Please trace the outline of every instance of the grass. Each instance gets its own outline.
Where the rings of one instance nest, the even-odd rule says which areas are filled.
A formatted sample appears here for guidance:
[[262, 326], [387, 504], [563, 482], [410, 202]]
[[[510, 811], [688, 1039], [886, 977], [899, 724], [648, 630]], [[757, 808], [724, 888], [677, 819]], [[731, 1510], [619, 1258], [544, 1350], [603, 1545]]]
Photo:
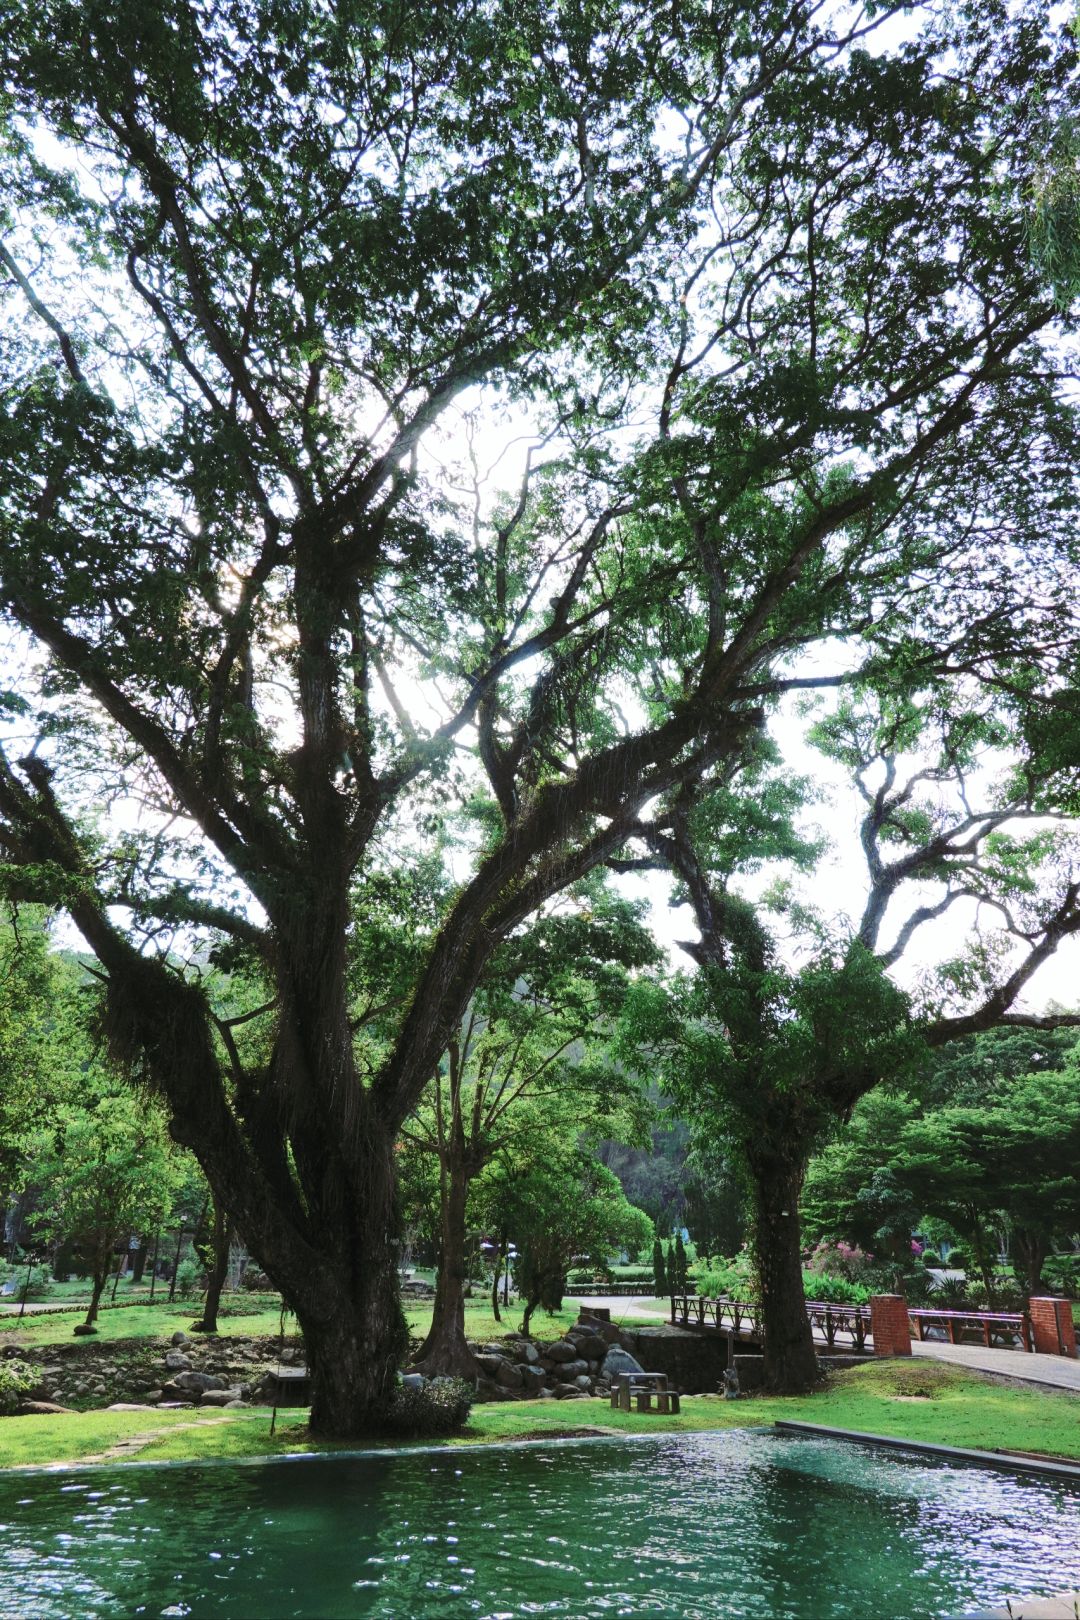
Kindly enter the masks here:
[[[1004, 1384], [948, 1366], [895, 1362], [871, 1363], [836, 1373], [823, 1392], [800, 1398], [755, 1397], [727, 1403], [717, 1396], [686, 1397], [678, 1418], [612, 1412], [606, 1401], [490, 1403], [475, 1407], [466, 1431], [451, 1444], [463, 1446], [584, 1431], [617, 1433], [698, 1432], [759, 1425], [787, 1419], [977, 1449], [1021, 1451], [1080, 1459], [1080, 1401], [1074, 1395], [1036, 1391]], [[299, 1452], [351, 1449], [312, 1441], [301, 1410], [279, 1411], [275, 1436], [270, 1436], [270, 1411], [262, 1408], [232, 1413], [117, 1413], [101, 1411], [65, 1416], [0, 1420], [0, 1467], [87, 1460], [239, 1458]]]
[[[87, 1342], [98, 1346], [112, 1341], [169, 1337], [176, 1330], [188, 1331], [199, 1313], [200, 1301], [190, 1299], [151, 1305], [119, 1306], [100, 1313], [97, 1323], [98, 1333]], [[31, 1315], [19, 1320], [15, 1314], [0, 1314], [0, 1344], [16, 1344], [29, 1347], [65, 1343], [73, 1338], [73, 1327], [82, 1318], [67, 1313]], [[218, 1323], [222, 1336], [253, 1336], [278, 1335], [281, 1305], [277, 1296], [238, 1295], [234, 1301], [252, 1314], [232, 1315], [229, 1295]], [[487, 1341], [519, 1329], [523, 1309], [516, 1303], [502, 1309], [503, 1322], [496, 1322], [488, 1300], [478, 1299], [466, 1302], [466, 1332], [470, 1339]], [[536, 1336], [556, 1338], [579, 1319], [577, 1302], [568, 1300], [564, 1309], [550, 1316], [541, 1312], [534, 1317], [532, 1327]], [[403, 1307], [411, 1336], [423, 1338], [431, 1321], [431, 1302], [413, 1301]], [[286, 1335], [297, 1331], [294, 1318], [286, 1317]]]
[[[96, 1336], [82, 1342], [96, 1346], [114, 1341], [167, 1337], [177, 1330], [189, 1331], [198, 1314], [198, 1301], [178, 1300], [172, 1304], [119, 1306], [99, 1314]], [[13, 1315], [0, 1316], [0, 1344], [16, 1344], [29, 1347], [71, 1342], [73, 1338], [73, 1327], [82, 1317], [68, 1313], [44, 1314], [20, 1319]], [[263, 1304], [261, 1297], [245, 1296], [245, 1306], [254, 1306], [254, 1315], [221, 1315], [218, 1326], [223, 1335], [246, 1336], [278, 1334], [281, 1307], [275, 1302]]]

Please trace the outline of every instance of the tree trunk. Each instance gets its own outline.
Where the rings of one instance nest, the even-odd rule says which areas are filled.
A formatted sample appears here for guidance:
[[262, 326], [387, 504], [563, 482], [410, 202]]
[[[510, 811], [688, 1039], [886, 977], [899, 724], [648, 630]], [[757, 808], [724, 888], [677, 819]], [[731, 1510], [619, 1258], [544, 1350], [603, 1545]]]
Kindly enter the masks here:
[[798, 1203], [805, 1171], [804, 1162], [765, 1154], [747, 1154], [754, 1187], [758, 1270], [764, 1344], [764, 1375], [767, 1388], [781, 1394], [801, 1394], [816, 1386], [820, 1376], [806, 1305], [802, 1274], [800, 1225]]
[[442, 1182], [440, 1200], [440, 1258], [431, 1326], [425, 1342], [414, 1363], [414, 1369], [428, 1376], [454, 1376], [472, 1380], [478, 1376], [478, 1366], [468, 1346], [465, 1333], [466, 1213], [469, 1182], [464, 1167], [452, 1152]]
[[77, 908], [79, 926], [89, 930], [111, 973], [107, 1028], [115, 1050], [143, 1053], [169, 1103], [171, 1135], [194, 1152], [211, 1187], [300, 1324], [313, 1381], [312, 1430], [330, 1438], [359, 1438], [383, 1431], [409, 1341], [398, 1288], [401, 1228], [396, 1186], [395, 1147], [401, 1120], [401, 1087], [366, 1088], [356, 1070], [347, 989], [348, 884], [334, 864], [334, 838], [328, 834], [319, 844], [320, 868], [295, 875], [280, 893], [274, 922], [277, 1025], [270, 1063], [247, 1071], [233, 1052], [234, 1092], [225, 1085], [203, 994], [180, 984], [106, 933], [86, 908]]
[[296, 1313], [305, 1344], [306, 1360], [314, 1385], [309, 1427], [313, 1433], [328, 1438], [348, 1438], [376, 1434], [386, 1429], [387, 1413], [398, 1384], [398, 1372], [408, 1351], [408, 1335], [397, 1286], [396, 1253], [381, 1233], [354, 1229], [351, 1268], [341, 1276], [341, 1289], [331, 1298], [314, 1302], [312, 1310], [298, 1304]]
[[134, 1253], [131, 1282], [133, 1289], [142, 1282], [148, 1255], [148, 1244], [144, 1238], [140, 1238], [139, 1248]]
[[176, 1249], [173, 1262], [168, 1298], [170, 1304], [174, 1302], [178, 1270], [185, 1229], [182, 1225], [178, 1230]]
[[1022, 1227], [1015, 1227], [1012, 1234], [1012, 1244], [1015, 1257], [1020, 1263], [1024, 1281], [1024, 1289], [1028, 1296], [1041, 1294], [1045, 1287], [1042, 1274], [1048, 1252], [1049, 1245], [1046, 1239], [1030, 1229]]
[[986, 1309], [992, 1313], [996, 1308], [996, 1297], [993, 1274], [986, 1243], [984, 1227], [976, 1211], [972, 1210], [972, 1249], [987, 1295]]
[[125, 1244], [118, 1263], [111, 1293], [111, 1300], [115, 1303], [119, 1281], [124, 1273], [128, 1259], [130, 1239], [130, 1234], [125, 1240]]
[[109, 1277], [111, 1250], [107, 1250], [102, 1254], [98, 1255], [94, 1262], [92, 1296], [87, 1314], [84, 1320], [74, 1331], [76, 1335], [84, 1335], [96, 1332], [95, 1324], [101, 1299]]
[[208, 1271], [203, 1313], [199, 1320], [192, 1324], [194, 1331], [213, 1334], [218, 1332], [218, 1314], [221, 1296], [227, 1275], [233, 1227], [220, 1203], [214, 1199], [213, 1251], [213, 1262]]

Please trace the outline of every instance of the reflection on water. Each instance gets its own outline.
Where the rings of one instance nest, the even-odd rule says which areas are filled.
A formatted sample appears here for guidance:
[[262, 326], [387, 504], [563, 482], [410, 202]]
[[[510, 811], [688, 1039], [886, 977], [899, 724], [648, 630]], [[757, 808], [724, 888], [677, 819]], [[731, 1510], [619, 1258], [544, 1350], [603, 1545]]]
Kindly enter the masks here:
[[282, 1461], [260, 1465], [99, 1470], [15, 1477], [0, 1482], [0, 1613], [6, 1620], [152, 1616], [431, 1620], [457, 1615], [502, 1620], [531, 1616], [778, 1620], [901, 1620], [958, 1613], [1020, 1595], [1080, 1586], [1080, 1495], [1062, 1486], [825, 1440], [736, 1432], [709, 1436], [674, 1436], [651, 1443], [604, 1442], [450, 1453]]

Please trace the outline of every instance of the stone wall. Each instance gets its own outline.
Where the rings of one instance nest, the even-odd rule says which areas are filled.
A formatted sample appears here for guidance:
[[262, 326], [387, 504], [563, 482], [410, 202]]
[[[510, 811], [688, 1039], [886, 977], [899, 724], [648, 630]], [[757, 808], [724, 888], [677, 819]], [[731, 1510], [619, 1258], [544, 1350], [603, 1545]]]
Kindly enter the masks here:
[[[623, 1337], [632, 1347], [632, 1352], [646, 1371], [666, 1374], [671, 1384], [686, 1394], [717, 1393], [727, 1364], [728, 1342], [725, 1334], [691, 1331], [675, 1327], [628, 1329], [624, 1324]], [[740, 1351], [750, 1347], [740, 1342]]]

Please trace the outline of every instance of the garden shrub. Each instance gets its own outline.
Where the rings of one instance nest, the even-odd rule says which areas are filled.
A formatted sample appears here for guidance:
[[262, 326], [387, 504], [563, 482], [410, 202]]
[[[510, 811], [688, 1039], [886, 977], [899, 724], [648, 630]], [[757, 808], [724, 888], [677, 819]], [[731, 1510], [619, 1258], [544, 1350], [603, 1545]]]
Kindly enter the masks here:
[[972, 1308], [968, 1291], [968, 1285], [964, 1279], [946, 1278], [933, 1291], [931, 1302], [935, 1308], [962, 1310]]
[[739, 1255], [709, 1267], [699, 1266], [697, 1273], [698, 1293], [707, 1297], [727, 1296], [745, 1303], [754, 1298], [756, 1293], [756, 1279], [752, 1260], [748, 1252], [744, 1250]]
[[953, 1245], [944, 1263], [947, 1268], [966, 1271], [971, 1265], [970, 1257], [963, 1245]]
[[[994, 1300], [992, 1308], [996, 1311], [1014, 1312], [1024, 1308], [1025, 1296], [1023, 1289], [1011, 1275], [996, 1274], [994, 1280]], [[966, 1286], [967, 1297], [973, 1310], [990, 1310], [986, 1286], [980, 1279], [969, 1279]]]
[[853, 1282], [842, 1276], [818, 1273], [806, 1269], [803, 1274], [804, 1290], [808, 1301], [839, 1305], [867, 1303], [872, 1292], [865, 1285]]
[[25, 1396], [38, 1380], [38, 1375], [35, 1369], [28, 1364], [18, 1359], [0, 1360], [0, 1416], [9, 1416], [15, 1412], [20, 1400]]
[[843, 1241], [822, 1240], [815, 1248], [806, 1263], [806, 1268], [810, 1273], [846, 1279], [850, 1282], [868, 1284], [868, 1276], [875, 1268], [875, 1259], [873, 1255]]
[[1080, 1253], [1051, 1255], [1044, 1264], [1043, 1277], [1051, 1288], [1075, 1298], [1080, 1294]]
[[395, 1391], [387, 1416], [387, 1429], [393, 1435], [402, 1438], [442, 1437], [459, 1432], [467, 1420], [474, 1400], [474, 1391], [471, 1385], [461, 1379], [437, 1379], [421, 1387], [400, 1387]]
[[922, 1253], [921, 1260], [924, 1267], [938, 1269], [942, 1268], [944, 1263], [939, 1253], [933, 1249], [927, 1248]]
[[203, 1283], [203, 1269], [195, 1260], [183, 1260], [177, 1268], [175, 1293], [179, 1296], [184, 1298], [192, 1296]]
[[894, 1279], [888, 1291], [903, 1293], [911, 1306], [935, 1306], [938, 1298], [933, 1278], [924, 1266], [916, 1266]]

